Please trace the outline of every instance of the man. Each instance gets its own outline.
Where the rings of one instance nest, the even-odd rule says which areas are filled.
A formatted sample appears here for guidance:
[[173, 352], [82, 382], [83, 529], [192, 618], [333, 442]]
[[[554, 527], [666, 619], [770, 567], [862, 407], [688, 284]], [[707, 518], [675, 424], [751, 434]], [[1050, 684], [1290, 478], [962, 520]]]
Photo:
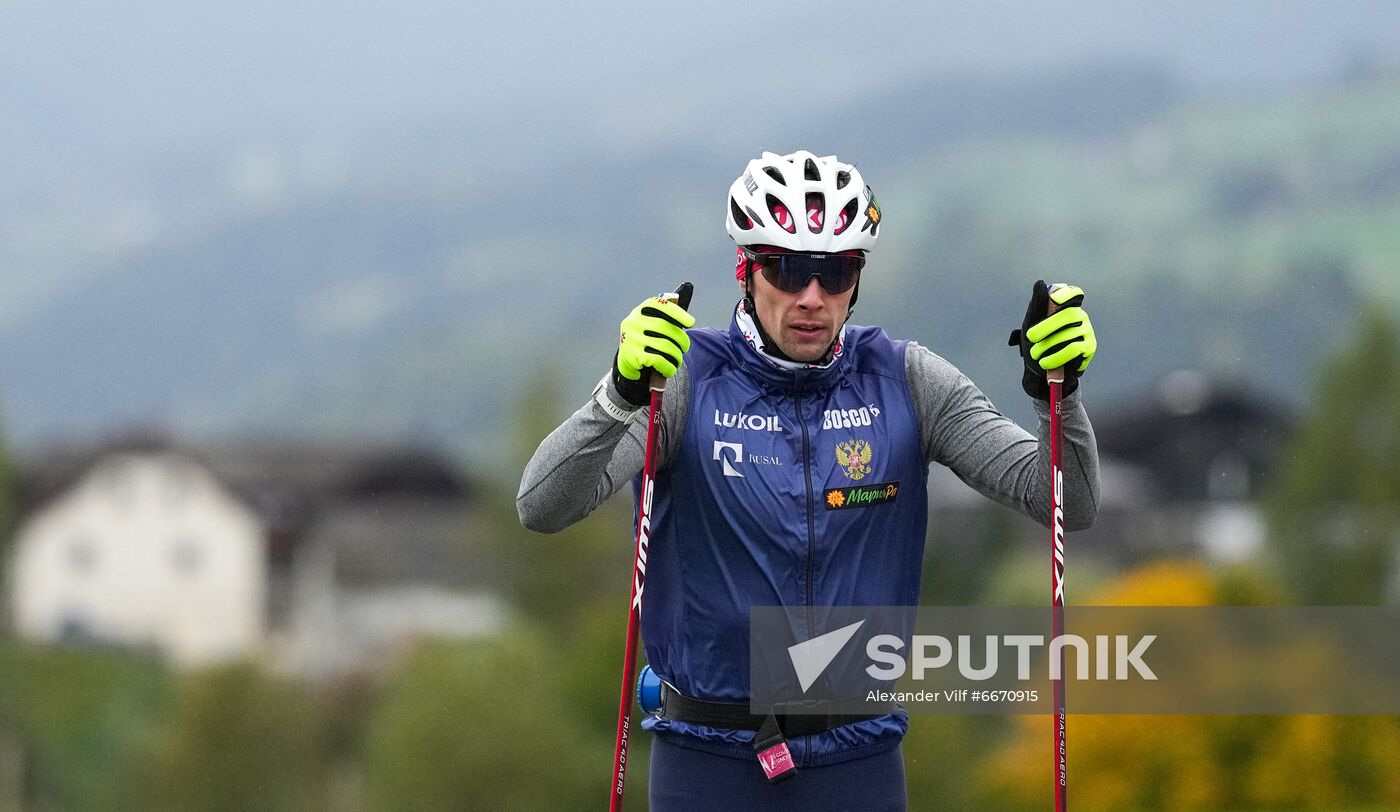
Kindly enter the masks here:
[[[1005, 417], [951, 364], [916, 343], [892, 340], [881, 329], [847, 324], [866, 261], [881, 228], [881, 209], [855, 167], [801, 150], [784, 156], [764, 152], [732, 185], [727, 203], [727, 230], [739, 246], [736, 273], [742, 294], [727, 332], [692, 328], [695, 320], [675, 303], [657, 297], [644, 301], [624, 320], [613, 368], [586, 403], [542, 443], [525, 470], [517, 501], [521, 521], [531, 529], [552, 533], [580, 519], [641, 472], [646, 421], [632, 419], [648, 400], [648, 379], [653, 372], [669, 378], [662, 409], [642, 628], [648, 662], [664, 682], [663, 710], [642, 723], [652, 733], [651, 796], [652, 809], [904, 809], [906, 804], [900, 740], [908, 726], [904, 710], [859, 719], [788, 716], [784, 733], [801, 776], [770, 785], [754, 754], [759, 723], [748, 715], [749, 613], [751, 606], [917, 605], [927, 518], [926, 476], [930, 462], [945, 465], [977, 491], [1049, 524], [1047, 369], [1064, 366], [1064, 477], [1069, 529], [1088, 527], [1095, 517], [1098, 493], [1096, 443], [1075, 389], [1097, 346], [1078, 288], [1036, 286], [1017, 342], [1025, 362], [1023, 385], [1041, 415], [1039, 441]], [[831, 495], [857, 484], [896, 484], [896, 497], [877, 506], [846, 507]], [[1045, 319], [1051, 299], [1062, 309]]]

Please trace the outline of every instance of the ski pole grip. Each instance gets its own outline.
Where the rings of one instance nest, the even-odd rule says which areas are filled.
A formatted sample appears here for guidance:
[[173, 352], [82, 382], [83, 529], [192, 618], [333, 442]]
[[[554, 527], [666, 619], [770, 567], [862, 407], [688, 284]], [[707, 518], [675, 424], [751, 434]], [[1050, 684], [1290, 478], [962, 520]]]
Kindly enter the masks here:
[[[1054, 384], [1063, 384], [1065, 377], [1064, 367], [1062, 366], [1047, 371], [1046, 376], [1047, 382]], [[1055, 302], [1053, 298], [1050, 298], [1047, 305], [1046, 318], [1052, 315], [1060, 309], [1060, 305]], [[1061, 285], [1056, 284], [1049, 287], [1052, 291]]]
[[[677, 287], [675, 292], [663, 294], [659, 297], [663, 300], [677, 303], [682, 309], [687, 311], [693, 294], [693, 284], [687, 281], [682, 283]], [[662, 392], [666, 389], [667, 378], [659, 373], [652, 371], [650, 381], [650, 387], [652, 391]]]

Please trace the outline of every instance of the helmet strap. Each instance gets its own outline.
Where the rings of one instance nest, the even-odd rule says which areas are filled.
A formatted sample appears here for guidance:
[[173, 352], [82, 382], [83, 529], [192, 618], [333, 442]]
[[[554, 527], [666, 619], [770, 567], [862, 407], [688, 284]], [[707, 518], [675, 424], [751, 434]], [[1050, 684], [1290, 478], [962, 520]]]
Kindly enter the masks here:
[[778, 359], [796, 362], [782, 351], [768, 333], [763, 325], [758, 313], [753, 292], [753, 274], [757, 269], [757, 264], [750, 260], [746, 260], [747, 264], [745, 271], [745, 291], [744, 304], [747, 311], [752, 318], [759, 334], [759, 340], [764, 352]]

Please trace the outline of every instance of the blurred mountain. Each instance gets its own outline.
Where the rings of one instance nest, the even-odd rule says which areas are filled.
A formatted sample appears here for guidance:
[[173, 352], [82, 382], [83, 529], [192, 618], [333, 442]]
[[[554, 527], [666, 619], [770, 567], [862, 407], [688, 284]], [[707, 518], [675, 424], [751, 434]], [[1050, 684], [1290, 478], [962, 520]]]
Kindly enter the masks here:
[[509, 165], [463, 149], [451, 129], [425, 131], [365, 147], [277, 144], [216, 159], [174, 151], [139, 166], [80, 173], [4, 214], [0, 261], [47, 272], [16, 279], [0, 309], [0, 387], [7, 432], [22, 445], [134, 422], [161, 422], [198, 435], [260, 431], [428, 440], [473, 460], [500, 462], [507, 451], [508, 422], [531, 378], [553, 374], [570, 404], [606, 371], [617, 320], [642, 296], [689, 278], [697, 283], [695, 310], [702, 324], [723, 325], [734, 301], [731, 244], [721, 226], [723, 190], [758, 149], [810, 149], [856, 159], [879, 194], [889, 225], [867, 274], [855, 322], [877, 322], [954, 360], [1015, 417], [1027, 418], [1015, 353], [1003, 345], [1036, 277], [1084, 285], [1103, 349], [1086, 388], [1089, 397], [1131, 397], [1174, 368], [1198, 367], [1292, 397], [1313, 361], [1340, 337], [1362, 298], [1400, 305], [1394, 270], [1400, 258], [1400, 77], [1371, 71], [1339, 84], [1223, 103], [1183, 94], [1167, 72], [1138, 61], [1116, 61], [1021, 79], [892, 83], [836, 116], [773, 119], [742, 146], [732, 131], [715, 143], [703, 131], [626, 150], [565, 149]]

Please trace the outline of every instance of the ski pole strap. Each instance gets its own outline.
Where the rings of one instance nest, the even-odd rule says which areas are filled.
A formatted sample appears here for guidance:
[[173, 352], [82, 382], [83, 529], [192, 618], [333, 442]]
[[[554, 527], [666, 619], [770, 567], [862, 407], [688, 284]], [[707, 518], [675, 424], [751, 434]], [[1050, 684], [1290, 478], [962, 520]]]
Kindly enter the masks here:
[[[684, 696], [668, 683], [662, 682], [659, 716], [668, 720], [704, 725], [720, 729], [756, 731], [760, 740], [770, 728], [781, 735], [791, 736], [812, 735], [857, 722], [872, 720], [896, 711], [899, 707], [894, 703], [884, 703], [878, 707], [881, 712], [870, 714], [808, 713], [781, 714], [773, 712], [754, 714], [750, 704], [705, 701]], [[814, 711], [832, 703], [819, 701], [811, 706]]]

